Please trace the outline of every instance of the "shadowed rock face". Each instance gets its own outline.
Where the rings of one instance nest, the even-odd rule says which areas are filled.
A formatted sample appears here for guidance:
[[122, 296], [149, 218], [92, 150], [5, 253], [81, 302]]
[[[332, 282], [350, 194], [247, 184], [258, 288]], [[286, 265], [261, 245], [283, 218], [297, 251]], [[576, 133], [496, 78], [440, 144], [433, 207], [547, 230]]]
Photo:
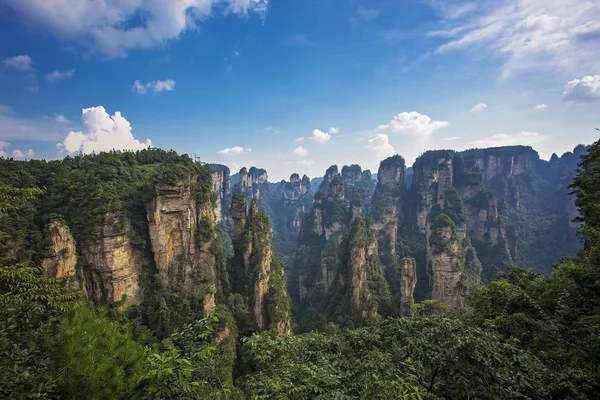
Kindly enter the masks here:
[[234, 194], [232, 200], [231, 214], [234, 222], [234, 254], [232, 262], [232, 291], [241, 295], [251, 312], [255, 329], [260, 330], [272, 329], [279, 335], [284, 335], [291, 332], [289, 302], [283, 265], [279, 258], [274, 256], [272, 246], [272, 233], [268, 216], [263, 212], [259, 212], [257, 201], [253, 200], [248, 210], [243, 194]]
[[402, 317], [410, 317], [413, 313], [412, 308], [414, 304], [414, 293], [417, 282], [416, 260], [413, 258], [403, 258], [400, 262], [400, 299], [398, 315]]
[[432, 285], [432, 298], [444, 302], [452, 308], [458, 307], [461, 303], [461, 296], [478, 286], [480, 282], [481, 267], [476, 257], [475, 252], [467, 238], [461, 239], [454, 223], [446, 214], [440, 214], [429, 228], [427, 246], [428, 259]]

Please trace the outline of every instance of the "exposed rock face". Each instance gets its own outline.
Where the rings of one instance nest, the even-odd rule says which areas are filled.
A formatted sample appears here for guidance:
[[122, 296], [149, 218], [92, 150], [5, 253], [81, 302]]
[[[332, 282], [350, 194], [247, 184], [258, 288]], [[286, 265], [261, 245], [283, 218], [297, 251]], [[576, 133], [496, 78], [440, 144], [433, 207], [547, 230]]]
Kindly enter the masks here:
[[453, 221], [446, 214], [440, 214], [430, 228], [427, 243], [427, 251], [429, 258], [429, 268], [432, 279], [432, 298], [444, 302], [452, 308], [459, 307], [461, 300], [461, 296], [479, 285], [481, 270], [473, 249], [469, 243], [463, 244]]
[[414, 304], [414, 293], [417, 282], [417, 274], [416, 259], [407, 257], [402, 259], [400, 262], [400, 301], [398, 315], [402, 317], [410, 317], [413, 313], [412, 308]]
[[283, 213], [285, 217], [285, 223], [287, 231], [297, 237], [300, 230], [301, 224], [305, 214], [312, 202], [310, 188], [310, 180], [305, 174], [301, 180], [298, 174], [292, 174], [289, 182], [283, 183], [282, 193], [283, 207]]
[[291, 330], [289, 298], [287, 292], [283, 264], [279, 258], [273, 254], [272, 245], [272, 233], [267, 214], [259, 211], [257, 201], [253, 200], [248, 212], [243, 194], [234, 194], [232, 200], [231, 214], [234, 222], [234, 257], [232, 261], [232, 292], [240, 294], [247, 304], [252, 315], [255, 329], [260, 330], [272, 329], [279, 335], [289, 334]]
[[165, 282], [179, 282], [189, 286], [193, 285], [192, 272], [193, 258], [195, 254], [195, 231], [197, 224], [197, 214], [196, 205], [189, 186], [157, 186], [155, 199], [151, 203], [148, 208], [149, 231], [156, 267]]
[[189, 292], [204, 295], [204, 306], [205, 314], [209, 313], [215, 305], [215, 294], [217, 290], [215, 257], [210, 250], [212, 243], [215, 239], [211, 227], [216, 225], [216, 217], [214, 213], [214, 209], [210, 203], [200, 205], [192, 193], [192, 186], [194, 178], [190, 177], [187, 183], [176, 186], [166, 185], [157, 185], [155, 198], [149, 204], [147, 213], [150, 239], [156, 268], [166, 283], [182, 285]]
[[358, 203], [367, 211], [368, 207], [370, 207], [371, 201], [375, 187], [375, 183], [369, 170], [362, 171], [361, 166], [354, 164], [355, 165], [345, 166], [342, 168], [341, 179], [344, 188], [345, 196], [351, 205]]
[[46, 255], [42, 260], [42, 266], [47, 276], [54, 278], [73, 277], [76, 275], [76, 267], [77, 263], [76, 246], [75, 241], [68, 226], [64, 223], [60, 221], [52, 221], [47, 225], [45, 230], [48, 243], [48, 251]]
[[398, 230], [403, 218], [402, 208], [405, 195], [404, 178], [405, 163], [401, 156], [393, 156], [381, 162], [378, 172], [378, 183], [373, 196], [372, 215], [374, 223], [374, 227], [378, 234], [379, 254], [381, 260], [385, 268], [386, 274], [392, 293], [398, 293], [399, 289], [398, 265], [397, 254], [396, 250]]
[[363, 217], [358, 217], [354, 221], [343, 251], [338, 276], [331, 294], [329, 302], [334, 303], [342, 298], [342, 303], [338, 305], [337, 314], [344, 315], [348, 314], [355, 324], [362, 324], [373, 322], [379, 315], [387, 313], [390, 301], [390, 295], [378, 255], [378, 249], [376, 235], [369, 220]]
[[419, 230], [429, 235], [429, 226], [439, 213], [443, 212], [450, 217], [455, 224], [461, 241], [468, 237], [481, 252], [484, 256], [483, 262], [485, 274], [488, 278], [496, 274], [497, 270], [502, 269], [505, 261], [510, 261], [510, 254], [506, 238], [506, 226], [498, 211], [494, 195], [486, 190], [481, 172], [475, 167], [473, 162], [464, 162], [462, 154], [449, 151], [432, 151], [426, 153], [418, 159], [414, 166], [414, 185], [416, 225]]
[[124, 222], [123, 226], [119, 227], [109, 222], [114, 218], [107, 214], [104, 225], [94, 227], [96, 240], [85, 243], [80, 249], [81, 256], [79, 260], [82, 267], [87, 295], [96, 303], [101, 304], [120, 302], [127, 306], [139, 303], [141, 297], [139, 279], [141, 266], [143, 259], [142, 255], [131, 246], [132, 230], [128, 221]]
[[239, 172], [239, 182], [235, 184], [233, 192], [244, 194], [249, 199], [253, 198], [258, 199], [260, 196], [260, 184], [265, 184], [268, 180], [268, 173], [263, 169], [252, 167], [248, 170], [244, 167]]
[[214, 212], [218, 222], [228, 217], [228, 205], [230, 201], [230, 172], [229, 168], [223, 165], [215, 164], [209, 164], [212, 182], [212, 191], [216, 196], [216, 200], [213, 205], [214, 207]]

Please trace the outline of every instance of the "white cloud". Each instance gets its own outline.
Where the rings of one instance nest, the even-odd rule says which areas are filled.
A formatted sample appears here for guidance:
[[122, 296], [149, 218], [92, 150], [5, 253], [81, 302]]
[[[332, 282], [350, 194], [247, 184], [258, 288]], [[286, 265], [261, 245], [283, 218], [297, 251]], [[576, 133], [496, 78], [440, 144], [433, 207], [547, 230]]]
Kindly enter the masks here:
[[6, 148], [11, 146], [10, 143], [2, 141], [0, 141], [0, 157], [6, 158], [8, 157], [8, 153], [5, 150]]
[[340, 132], [340, 128], [338, 127], [332, 127], [329, 129], [329, 133], [332, 134], [338, 134]]
[[312, 133], [312, 139], [317, 142], [317, 143], [322, 144], [330, 140], [331, 138], [331, 134], [322, 131], [318, 129], [314, 129]]
[[24, 152], [18, 149], [14, 149], [12, 153], [13, 158], [17, 160], [21, 160], [30, 159], [34, 156], [34, 153], [32, 149], [30, 149]]
[[307, 139], [304, 137], [299, 137], [295, 139], [294, 138], [294, 142], [302, 142]]
[[2, 61], [5, 67], [7, 68], [25, 71], [32, 70], [33, 61], [31, 57], [27, 55], [20, 55], [7, 58]]
[[162, 81], [162, 80], [155, 81], [151, 81], [146, 83], [142, 83], [138, 80], [134, 81], [133, 88], [140, 94], [146, 94], [148, 90], [150, 90], [156, 93], [164, 91], [173, 91], [177, 82], [171, 79]]
[[46, 79], [51, 82], [54, 82], [62, 80], [68, 79], [74, 76], [75, 70], [76, 69], [68, 69], [70, 70], [60, 71], [56, 70], [46, 74]]
[[218, 154], [227, 155], [236, 155], [245, 154], [251, 152], [251, 148], [245, 148], [238, 146], [234, 146], [234, 147], [223, 149], [217, 152]]
[[397, 115], [387, 124], [378, 126], [379, 131], [417, 135], [422, 135], [426, 136], [430, 135], [437, 130], [447, 127], [450, 123], [446, 121], [434, 121], [429, 116], [414, 111], [410, 112], [404, 112]]
[[456, 136], [454, 137], [448, 137], [441, 139], [444, 141], [451, 141], [460, 139], [461, 137]]
[[125, 56], [128, 50], [136, 48], [149, 48], [159, 46], [170, 40], [179, 38], [184, 32], [197, 29], [199, 22], [208, 18], [216, 12], [230, 13], [242, 16], [254, 13], [264, 17], [268, 7], [269, 0], [173, 0], [169, 1], [155, 0], [106, 0], [102, 1], [92, 0], [43, 0], [5, 0], [4, 3], [11, 7], [25, 23], [38, 29], [45, 29], [62, 39], [76, 44], [84, 48], [91, 48], [96, 51], [109, 56]]
[[70, 123], [71, 121], [63, 115], [61, 114], [57, 114], [54, 116], [54, 120], [59, 123], [66, 124]]
[[563, 98], [565, 101], [588, 102], [600, 100], [600, 75], [595, 75], [593, 76], [585, 76], [580, 79], [575, 79], [567, 83], [563, 94]]
[[547, 137], [536, 132], [530, 132], [525, 131], [515, 134], [505, 134], [503, 133], [494, 135], [490, 137], [477, 140], [470, 143], [477, 148], [498, 147], [502, 146], [519, 145], [531, 146], [541, 143], [547, 139]]
[[540, 104], [535, 106], [534, 105], [534, 110], [543, 110], [547, 109], [547, 105], [545, 104]]
[[84, 153], [88, 153], [114, 150], [139, 150], [147, 148], [151, 146], [151, 141], [147, 140], [143, 143], [136, 139], [132, 133], [132, 128], [128, 120], [123, 117], [120, 112], [116, 112], [111, 117], [102, 106], [82, 109], [82, 121], [83, 129], [80, 131], [70, 131], [62, 143], [57, 144], [58, 149], [67, 153], [72, 154], [80, 151]]
[[369, 21], [375, 19], [379, 16], [379, 10], [377, 9], [372, 9], [363, 7], [359, 7], [357, 11], [357, 15], [361, 18], [366, 21]]
[[301, 146], [299, 146], [295, 148], [293, 152], [293, 155], [303, 157], [307, 156], [309, 153], [307, 149]]
[[377, 134], [368, 138], [368, 144], [366, 147], [375, 154], [376, 157], [380, 159], [384, 159], [393, 155], [397, 153], [394, 148], [389, 142], [389, 136], [385, 134]]
[[483, 103], [479, 103], [471, 108], [471, 109], [468, 111], [472, 113], [475, 112], [482, 112], [488, 107], [487, 104]]
[[[430, 35], [446, 38], [446, 42], [438, 48], [437, 53], [442, 53], [459, 50], [490, 50], [503, 60], [502, 74], [505, 78], [518, 71], [533, 70], [565, 71], [579, 73], [600, 68], [600, 58], [596, 57], [600, 50], [600, 3], [596, 0], [516, 0], [491, 2], [482, 8], [479, 2], [471, 1], [465, 5], [478, 7], [451, 6], [440, 8], [436, 7], [444, 16], [443, 24], [445, 29], [431, 32]], [[459, 7], [463, 7], [462, 12], [457, 12]]]

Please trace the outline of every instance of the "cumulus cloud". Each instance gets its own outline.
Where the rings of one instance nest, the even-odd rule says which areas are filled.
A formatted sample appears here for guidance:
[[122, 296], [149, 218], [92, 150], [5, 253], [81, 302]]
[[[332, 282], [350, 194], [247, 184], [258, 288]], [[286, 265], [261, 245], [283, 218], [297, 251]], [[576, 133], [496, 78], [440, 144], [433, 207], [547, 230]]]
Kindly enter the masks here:
[[546, 104], [540, 104], [535, 106], [534, 105], [534, 110], [544, 110], [548, 107], [547, 106]]
[[564, 101], [589, 102], [600, 100], [600, 75], [595, 75], [593, 76], [589, 75], [579, 79], [575, 79], [567, 83], [563, 96]]
[[25, 71], [31, 70], [33, 66], [33, 61], [31, 57], [27, 55], [20, 55], [7, 58], [2, 61], [3, 65], [7, 68]]
[[374, 153], [376, 157], [380, 159], [384, 159], [393, 155], [397, 153], [394, 148], [389, 142], [389, 138], [388, 135], [379, 133], [368, 138], [368, 142], [367, 149]]
[[134, 137], [132, 132], [132, 128], [128, 120], [123, 117], [120, 112], [116, 112], [111, 117], [106, 111], [103, 106], [82, 109], [82, 122], [83, 128], [79, 131], [70, 131], [63, 141], [56, 146], [61, 151], [71, 154], [78, 152], [89, 153], [116, 150], [139, 150], [147, 148], [151, 146], [151, 140], [141, 142]]
[[162, 45], [167, 41], [179, 38], [184, 32], [197, 29], [199, 22], [208, 18], [216, 12], [228, 13], [244, 16], [252, 13], [264, 16], [267, 10], [269, 0], [183, 0], [161, 1], [124, 0], [114, 1], [78, 0], [75, 6], [72, 0], [4, 0], [5, 4], [12, 8], [25, 23], [50, 32], [59, 38], [113, 57], [125, 56], [128, 50], [136, 48], [149, 48]]
[[473, 1], [459, 4], [445, 3], [445, 7], [438, 7], [440, 2], [432, 2], [438, 12], [442, 13], [442, 24], [444, 29], [430, 32], [430, 36], [436, 36], [444, 39], [445, 43], [437, 49], [437, 54], [461, 50], [489, 50], [503, 60], [502, 74], [505, 78], [518, 71], [543, 69], [553, 71], [567, 71], [579, 73], [600, 68], [600, 59], [596, 56], [600, 51], [600, 3], [596, 0], [516, 0], [491, 2], [488, 7], [481, 7], [479, 2]]
[[164, 91], [173, 91], [177, 82], [171, 79], [167, 79], [169, 80], [165, 80], [151, 81], [146, 83], [142, 83], [138, 80], [135, 81], [133, 85], [134, 90], [141, 94], [146, 94], [149, 90], [156, 93]]
[[331, 134], [326, 132], [324, 132], [318, 129], [314, 129], [312, 133], [312, 139], [317, 142], [317, 143], [322, 144], [330, 140], [331, 138]]
[[57, 114], [54, 116], [54, 120], [59, 123], [66, 124], [70, 123], [71, 121], [63, 115], [61, 114]]
[[450, 122], [444, 121], [434, 121], [429, 116], [413, 111], [411, 112], [403, 112], [395, 116], [389, 123], [380, 126], [377, 128], [381, 131], [406, 134], [427, 136], [438, 130], [448, 126]]
[[293, 155], [303, 157], [307, 156], [309, 153], [307, 149], [301, 146], [299, 146], [295, 148], [293, 152]]
[[217, 152], [218, 154], [231, 156], [232, 155], [237, 155], [249, 153], [251, 152], [251, 148], [245, 148], [238, 146], [233, 146], [235, 147], [227, 148], [223, 149]]
[[46, 79], [51, 82], [54, 82], [62, 80], [68, 79], [74, 76], [75, 70], [76, 69], [71, 69], [63, 71], [56, 70], [46, 74]]
[[12, 153], [13, 158], [17, 160], [22, 160], [31, 159], [34, 155], [34, 153], [32, 149], [30, 149], [24, 152], [18, 149], [14, 149]]
[[539, 144], [545, 141], [547, 137], [536, 132], [530, 132], [525, 131], [515, 134], [506, 134], [502, 133], [498, 134], [471, 142], [472, 146], [479, 148], [496, 147], [514, 145], [520, 145], [531, 146]]
[[332, 127], [329, 129], [329, 133], [332, 134], [338, 134], [340, 132], [340, 128], [338, 127]]
[[471, 108], [471, 109], [468, 111], [472, 113], [477, 112], [482, 112], [488, 107], [487, 104], [483, 103], [479, 103]]

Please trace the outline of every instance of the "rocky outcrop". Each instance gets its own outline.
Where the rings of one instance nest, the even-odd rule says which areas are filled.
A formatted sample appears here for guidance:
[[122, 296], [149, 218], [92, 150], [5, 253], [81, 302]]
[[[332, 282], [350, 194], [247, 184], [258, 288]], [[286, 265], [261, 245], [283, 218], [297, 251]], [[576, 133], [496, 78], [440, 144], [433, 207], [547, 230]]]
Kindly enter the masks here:
[[459, 233], [453, 220], [445, 214], [439, 214], [429, 228], [427, 239], [428, 269], [431, 277], [432, 287], [432, 298], [448, 304], [452, 308], [458, 307], [461, 303], [461, 296], [479, 285], [480, 281], [481, 268], [474, 251], [467, 239], [460, 239]]
[[416, 228], [428, 235], [430, 225], [441, 212], [449, 216], [455, 225], [461, 240], [467, 238], [474, 243], [475, 248], [481, 252], [485, 275], [488, 279], [504, 267], [504, 263], [511, 261], [506, 234], [506, 224], [499, 212], [494, 194], [486, 189], [483, 176], [472, 161], [465, 161], [462, 154], [451, 151], [429, 151], [419, 158], [413, 167], [414, 173], [414, 182], [413, 189], [415, 202]]
[[215, 256], [211, 250], [215, 237], [216, 218], [212, 204], [208, 202], [200, 203], [193, 193], [195, 178], [190, 176], [187, 182], [176, 185], [157, 185], [155, 198], [148, 204], [147, 211], [149, 235], [156, 268], [165, 283], [178, 285], [184, 288], [187, 292], [203, 296], [205, 314], [209, 313], [215, 305], [215, 294], [217, 290], [217, 269]]
[[370, 220], [364, 217], [359, 217], [354, 220], [348, 237], [344, 242], [344, 247], [341, 254], [340, 266], [334, 287], [327, 302], [332, 303], [339, 302], [335, 314], [346, 315], [357, 325], [367, 324], [376, 320], [381, 315], [389, 313], [390, 295], [384, 275], [382, 266], [379, 261], [377, 239]]
[[266, 170], [252, 167], [248, 170], [245, 166], [239, 172], [239, 181], [234, 186], [233, 192], [244, 194], [249, 199], [253, 198], [255, 199], [259, 199], [261, 190], [261, 184], [267, 183], [268, 177]]
[[371, 204], [371, 200], [375, 189], [375, 182], [372, 178], [370, 170], [363, 171], [359, 165], [354, 164], [349, 166], [343, 166], [341, 174], [341, 180], [344, 188], [345, 196], [351, 205], [358, 204], [367, 212]]
[[124, 221], [118, 225], [114, 223], [115, 217], [107, 214], [102, 225], [92, 227], [95, 240], [84, 242], [79, 251], [81, 256], [78, 261], [81, 265], [87, 294], [96, 304], [104, 304], [121, 302], [123, 306], [127, 306], [139, 303], [141, 299], [140, 280], [140, 270], [143, 260], [142, 254], [132, 247], [131, 241], [133, 234], [129, 221]]
[[69, 228], [64, 222], [56, 220], [47, 224], [45, 230], [47, 242], [47, 252], [41, 263], [46, 275], [53, 278], [76, 277], [77, 254], [76, 256], [76, 244]]
[[379, 252], [379, 256], [385, 268], [386, 276], [390, 285], [391, 292], [395, 294], [398, 293], [399, 273], [396, 246], [397, 248], [397, 236], [399, 227], [403, 220], [403, 214], [402, 210], [405, 195], [404, 180], [405, 163], [403, 158], [399, 156], [392, 156], [381, 162], [378, 172], [378, 181], [373, 198], [372, 210], [371, 214], [374, 222], [374, 227], [378, 235]]
[[215, 201], [213, 205], [214, 209], [214, 213], [218, 222], [228, 217], [228, 207], [230, 200], [231, 193], [230, 182], [230, 172], [229, 168], [223, 165], [215, 164], [210, 164], [209, 167], [211, 175], [212, 187], [212, 191], [215, 195]]
[[416, 259], [407, 257], [402, 259], [400, 262], [400, 300], [397, 314], [401, 317], [409, 317], [413, 315], [414, 293], [417, 282], [417, 274]]
[[268, 216], [263, 212], [259, 212], [257, 201], [253, 200], [248, 211], [245, 198], [242, 194], [234, 194], [232, 200], [231, 214], [234, 222], [234, 255], [231, 268], [232, 284], [232, 292], [240, 294], [246, 303], [251, 314], [254, 328], [259, 331], [270, 329], [281, 335], [291, 333], [289, 297], [287, 293], [285, 275], [282, 261], [273, 253], [272, 244], [272, 233]]
[[282, 213], [284, 217], [285, 228], [288, 234], [292, 235], [292, 239], [296, 239], [303, 219], [312, 202], [312, 195], [310, 189], [310, 180], [305, 174], [301, 180], [298, 174], [292, 174], [289, 182], [282, 183]]

